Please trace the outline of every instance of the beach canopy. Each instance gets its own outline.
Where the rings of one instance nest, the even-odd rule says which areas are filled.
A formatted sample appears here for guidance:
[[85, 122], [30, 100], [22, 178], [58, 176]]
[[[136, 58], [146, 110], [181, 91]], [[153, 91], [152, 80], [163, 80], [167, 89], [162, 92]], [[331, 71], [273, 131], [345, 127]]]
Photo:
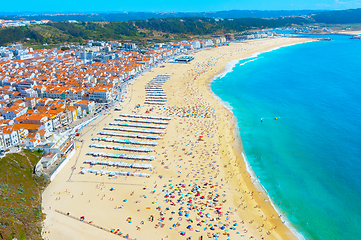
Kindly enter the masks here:
[[123, 133], [115, 132], [110, 132], [102, 131], [97, 133], [100, 135], [114, 136], [119, 137], [136, 138], [145, 139], [154, 140], [158, 140], [163, 138], [159, 136], [144, 135], [140, 134], [138, 134]]
[[87, 155], [90, 155], [94, 157], [98, 157], [113, 158], [119, 158], [135, 160], [143, 160], [152, 161], [156, 158], [154, 156], [138, 155], [125, 154], [121, 154], [98, 152], [87, 152], [86, 156]]
[[150, 169], [154, 167], [150, 164], [135, 163], [117, 162], [108, 161], [90, 160], [86, 160], [82, 163], [86, 164], [95, 165], [104, 165], [118, 167], [128, 168], [143, 169]]
[[158, 125], [148, 125], [140, 124], [124, 123], [110, 122], [109, 125], [114, 125], [128, 127], [145, 128], [162, 129], [166, 129], [166, 126]]
[[[168, 76], [162, 76], [158, 75], [147, 83], [145, 86], [146, 96], [145, 104], [158, 105], [165, 105], [166, 100], [167, 101], [164, 89], [163, 88], [163, 84], [170, 78], [169, 74]], [[156, 97], [158, 98], [152, 97], [155, 95], [154, 94], [158, 94], [159, 97], [162, 93], [162, 96], [164, 96], [164, 98]]]
[[157, 146], [158, 144], [157, 142], [145, 141], [138, 141], [134, 140], [120, 139], [109, 138], [101, 137], [94, 137], [93, 136], [92, 141], [101, 141], [117, 143], [124, 144], [144, 145], [146, 145]]
[[94, 144], [90, 144], [89, 147], [94, 148], [106, 149], [110, 149], [122, 151], [126, 151], [143, 152], [153, 152], [154, 150], [155, 149], [147, 148], [132, 147], [124, 146], [118, 146], [110, 145]]
[[157, 130], [143, 129], [124, 128], [120, 127], [105, 127], [102, 129], [107, 130], [111, 130], [127, 132], [136, 132], [140, 133], [157, 134], [164, 134], [165, 132], [161, 130]]
[[151, 101], [146, 101], [143, 103], [151, 105], [165, 105], [165, 102], [161, 102]]
[[168, 121], [160, 120], [141, 119], [137, 119], [123, 118], [116, 118], [113, 120], [118, 121], [125, 121], [130, 122], [143, 123], [160, 124], [168, 124]]
[[130, 176], [145, 177], [149, 178], [150, 176], [149, 174], [136, 172], [132, 173], [130, 172], [114, 171], [100, 170], [96, 170], [92, 169], [82, 168], [81, 171], [82, 174], [89, 173], [94, 173], [97, 175], [109, 175], [110, 177], [113, 176], [117, 175], [126, 176]]

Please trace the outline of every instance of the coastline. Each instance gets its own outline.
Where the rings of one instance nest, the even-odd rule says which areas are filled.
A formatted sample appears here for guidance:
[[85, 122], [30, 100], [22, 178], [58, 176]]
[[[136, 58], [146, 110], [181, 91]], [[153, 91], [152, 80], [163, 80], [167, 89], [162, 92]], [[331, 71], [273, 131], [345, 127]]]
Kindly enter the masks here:
[[[261, 194], [255, 198], [257, 203], [263, 205], [266, 198], [270, 206], [266, 206], [268, 212], [273, 214], [276, 213], [276, 216], [281, 216], [282, 212], [272, 201], [266, 190], [259, 181], [247, 159], [247, 157], [243, 147], [238, 121], [232, 111], [233, 109], [229, 103], [224, 101], [211, 90], [211, 83], [219, 78], [223, 78], [227, 74], [232, 71], [240, 61], [249, 59], [251, 59], [241, 64], [242, 65], [255, 60], [260, 54], [273, 51], [281, 48], [314, 41], [315, 39], [301, 39], [301, 42], [286, 44], [274, 47], [261, 52], [247, 53], [250, 55], [238, 59], [234, 59], [227, 62], [223, 68], [218, 72], [206, 79], [206, 88], [212, 95], [215, 100], [223, 107], [225, 111], [230, 113], [232, 117], [227, 120], [231, 122], [232, 127], [229, 132], [229, 133], [234, 139], [232, 143], [233, 153], [237, 160], [235, 162], [241, 165], [239, 169], [233, 169], [236, 171], [240, 171], [242, 167], [245, 167], [251, 178], [243, 178], [250, 190], [248, 191], [257, 191]], [[281, 226], [285, 226], [289, 229], [282, 229], [276, 239], [305, 239], [303, 235], [294, 227], [287, 217], [282, 217]], [[237, 188], [239, 181], [235, 180], [233, 183], [235, 188]], [[292, 232], [293, 236], [288, 233], [288, 230]], [[282, 221], [285, 221], [284, 225], [282, 225]]]
[[353, 37], [351, 36], [356, 36], [361, 34], [361, 31], [336, 31], [334, 32], [324, 32], [308, 33], [304, 33], [300, 34], [301, 36], [304, 35], [312, 35], [310, 36], [315, 35], [338, 35], [349, 36]]
[[[275, 47], [265, 51], [252, 53], [251, 55], [238, 59], [232, 60], [226, 64], [224, 68], [220, 72], [216, 74], [207, 81], [208, 86], [206, 90], [210, 91], [213, 96], [232, 116], [230, 120], [232, 123], [234, 128], [232, 132], [235, 139], [232, 144], [234, 150], [234, 154], [243, 161], [247, 171], [250, 175], [251, 185], [253, 184], [256, 190], [262, 193], [267, 199], [278, 216], [282, 215], [282, 211], [273, 203], [265, 188], [260, 182], [253, 170], [251, 165], [247, 159], [246, 153], [245, 153], [240, 132], [238, 120], [233, 113], [233, 108], [229, 103], [224, 101], [212, 91], [211, 86], [212, 82], [217, 80], [219, 78], [223, 78], [227, 74], [233, 71], [233, 68], [241, 62], [241, 61], [249, 59], [249, 60], [245, 62], [240, 64], [240, 66], [252, 61], [257, 60], [257, 57], [261, 54], [273, 51], [282, 48], [292, 46], [297, 44], [301, 44], [311, 42], [309, 41], [302, 42], [294, 43]], [[305, 239], [303, 235], [299, 232], [297, 230], [288, 219], [287, 217], [281, 217], [287, 227], [297, 238], [301, 240]], [[312, 41], [316, 41], [313, 38]]]
[[[159, 74], [170, 74], [172, 80], [163, 84], [169, 98], [166, 107], [178, 107], [205, 104], [214, 108], [215, 117], [208, 119], [198, 119], [179, 117], [174, 115], [163, 138], [155, 149], [156, 161], [151, 162], [155, 168], [150, 171], [151, 177], [146, 179], [128, 177], [110, 178], [106, 176], [83, 175], [75, 174], [69, 178], [69, 174], [72, 170], [70, 164], [78, 169], [85, 166], [81, 160], [90, 158], [84, 154], [86, 150], [94, 150], [87, 147], [91, 140], [91, 136], [108, 124], [121, 113], [113, 110], [101, 121], [97, 120], [92, 126], [88, 126], [84, 129], [83, 142], [77, 145], [79, 161], [73, 157], [68, 164], [43, 193], [43, 208], [47, 216], [44, 229], [44, 238], [53, 240], [66, 238], [73, 239], [79, 237], [91, 239], [98, 239], [107, 233], [107, 239], [120, 238], [57, 213], [54, 211], [70, 212], [75, 216], [84, 216], [96, 224], [111, 229], [116, 221], [119, 228], [129, 231], [130, 236], [139, 239], [144, 239], [153, 233], [154, 239], [183, 239], [174, 229], [170, 230], [171, 226], [166, 223], [165, 228], [155, 228], [147, 222], [143, 227], [142, 231], [136, 231], [134, 225], [129, 225], [125, 220], [127, 216], [134, 216], [134, 222], [142, 220], [146, 221], [150, 214], [159, 214], [152, 204], [151, 200], [158, 202], [159, 206], [166, 207], [165, 203], [158, 199], [159, 186], [177, 183], [176, 175], [186, 183], [195, 183], [192, 177], [192, 169], [204, 169], [206, 180], [211, 182], [215, 173], [215, 181], [221, 182], [226, 194], [224, 208], [231, 210], [234, 220], [245, 222], [241, 229], [243, 234], [248, 237], [254, 236], [259, 239], [297, 239], [296, 235], [278, 218], [278, 214], [272, 204], [267, 203], [268, 195], [258, 188], [251, 173], [247, 171], [247, 162], [242, 156], [243, 150], [235, 117], [214, 95], [210, 88], [210, 83], [215, 76], [222, 73], [229, 62], [234, 61], [238, 62], [242, 59], [277, 47], [311, 41], [313, 39], [266, 39], [232, 44], [227, 47], [207, 49], [194, 54], [195, 60], [189, 64], [183, 64], [166, 63], [164, 68], [157, 68], [146, 73], [128, 86], [126, 104], [121, 112], [132, 114], [135, 110], [139, 114], [144, 114], [151, 106], [142, 106], [137, 110], [133, 107], [137, 104], [143, 103], [145, 98], [144, 87], [149, 80]], [[194, 138], [202, 133], [203, 123], [209, 123], [208, 130], [214, 130], [215, 136], [204, 136], [205, 142], [214, 144], [202, 147]], [[191, 156], [186, 156], [186, 151], [206, 151], [201, 154], [193, 155], [203, 159], [205, 166], [192, 163]], [[151, 113], [160, 116], [169, 115], [172, 111], [154, 107]], [[143, 199], [141, 204], [132, 201], [132, 190], [135, 196], [147, 193], [149, 199]], [[184, 167], [180, 170], [177, 164], [181, 155], [184, 160]], [[125, 209], [117, 210], [113, 207], [123, 203]], [[115, 191], [109, 193], [109, 187], [115, 187]], [[126, 203], [122, 202], [125, 197], [131, 199]], [[178, 146], [187, 150], [178, 152]], [[158, 194], [152, 194], [148, 192], [154, 189]], [[169, 168], [165, 169], [162, 163], [166, 163]], [[146, 207], [152, 207], [148, 210], [142, 210]], [[147, 192], [142, 188], [148, 186]], [[116, 201], [105, 199], [111, 197]], [[226, 239], [225, 235], [219, 239]], [[248, 230], [243, 232], [243, 227]], [[138, 207], [140, 211], [134, 211]], [[160, 180], [159, 175], [163, 176]], [[101, 197], [104, 193], [105, 198]]]

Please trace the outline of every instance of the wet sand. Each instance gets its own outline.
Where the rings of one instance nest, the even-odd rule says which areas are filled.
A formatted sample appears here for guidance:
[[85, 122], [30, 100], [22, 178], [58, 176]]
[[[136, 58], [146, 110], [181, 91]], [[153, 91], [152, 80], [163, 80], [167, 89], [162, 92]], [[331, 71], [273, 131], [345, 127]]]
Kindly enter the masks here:
[[[110, 230], [120, 230], [123, 235], [129, 234], [129, 238], [146, 239], [185, 239], [190, 236], [192, 239], [207, 238], [217, 233], [219, 239], [297, 239], [296, 235], [282, 222], [288, 219], [280, 218], [268, 199], [246, 168], [245, 162], [241, 155], [242, 150], [232, 113], [215, 99], [209, 87], [209, 83], [215, 76], [223, 71], [228, 62], [250, 56], [254, 53], [266, 51], [276, 47], [310, 41], [310, 39], [288, 39], [282, 38], [258, 40], [232, 44], [228, 46], [203, 50], [193, 55], [195, 59], [188, 64], [166, 63], [164, 68], [159, 68], [147, 73], [129, 85], [122, 111], [111, 111], [107, 116], [102, 116], [82, 130], [83, 134], [76, 143], [77, 151], [69, 162], [43, 193], [43, 208], [46, 215], [43, 238], [48, 239], [120, 239], [117, 235], [98, 228], [94, 225]], [[120, 113], [171, 117], [164, 134], [150, 153], [136, 153], [106, 149], [89, 148], [90, 143], [122, 146], [119, 144], [90, 140], [118, 117]], [[88, 152], [122, 153], [155, 156], [155, 161], [142, 161], [154, 165], [152, 170], [138, 170], [101, 166], [90, 166], [82, 161], [90, 159], [143, 163], [139, 161], [94, 157], [85, 154]], [[144, 87], [150, 80], [160, 74], [168, 74], [171, 78], [163, 84], [169, 100], [161, 106], [144, 104], [146, 94]], [[139, 172], [151, 174], [150, 178], [131, 176], [111, 176], [79, 173], [82, 167], [101, 170]], [[84, 220], [80, 221], [80, 216], [84, 216]], [[61, 214], [55, 210], [65, 213]]]

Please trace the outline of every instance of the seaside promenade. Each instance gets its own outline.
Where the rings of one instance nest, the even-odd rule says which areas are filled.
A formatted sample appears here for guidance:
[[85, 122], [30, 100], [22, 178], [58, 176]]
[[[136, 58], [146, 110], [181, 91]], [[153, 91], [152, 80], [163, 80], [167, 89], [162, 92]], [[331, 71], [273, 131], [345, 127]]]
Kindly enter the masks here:
[[[131, 239], [165, 239], [198, 239], [202, 238], [231, 239], [297, 239], [296, 235], [282, 222], [287, 220], [280, 217], [270, 203], [268, 198], [254, 182], [257, 182], [247, 170], [241, 155], [241, 144], [236, 137], [233, 115], [215, 99], [209, 87], [209, 83], [215, 75], [220, 74], [229, 61], [248, 57], [255, 53], [266, 51], [276, 47], [310, 41], [312, 39], [299, 39], [277, 38], [235, 43], [228, 46], [203, 50], [193, 55], [194, 60], [188, 64], [168, 63], [145, 74], [128, 86], [126, 99], [121, 111], [111, 110], [106, 116], [102, 116], [82, 130], [82, 134], [76, 144], [76, 152], [73, 157], [43, 193], [43, 207], [46, 217], [42, 236], [46, 239], [117, 239], [127, 236]], [[159, 79], [159, 76], [170, 76], [164, 81], [159, 81], [152, 87], [161, 93], [157, 99], [164, 99], [158, 104], [147, 102], [146, 87], [152, 79]], [[103, 153], [108, 153], [106, 157], [97, 156]], [[110, 123], [122, 123], [121, 127]]]

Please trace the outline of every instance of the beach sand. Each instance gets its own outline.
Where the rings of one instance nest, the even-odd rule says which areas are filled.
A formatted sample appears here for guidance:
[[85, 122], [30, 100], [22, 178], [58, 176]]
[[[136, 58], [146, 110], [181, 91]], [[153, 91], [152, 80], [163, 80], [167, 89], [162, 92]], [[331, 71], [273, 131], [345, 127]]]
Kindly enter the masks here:
[[361, 31], [349, 31], [344, 30], [337, 32], [338, 34], [353, 35], [360, 35], [361, 33]]
[[[145, 74], [130, 84], [127, 89], [127, 94], [122, 111], [111, 111], [106, 116], [102, 116], [82, 130], [82, 135], [76, 143], [76, 152], [71, 160], [43, 192], [43, 210], [46, 214], [43, 231], [43, 238], [52, 240], [63, 239], [119, 239], [118, 235], [105, 231], [111, 229], [120, 229], [123, 235], [128, 234], [130, 239], [186, 239], [188, 236], [198, 240], [201, 235], [204, 239], [218, 233], [218, 239], [297, 239], [296, 235], [282, 222], [288, 220], [278, 215], [256, 181], [246, 169], [245, 161], [242, 157], [242, 147], [235, 129], [235, 121], [231, 112], [215, 99], [209, 87], [209, 82], [224, 70], [228, 62], [248, 57], [255, 53], [263, 52], [277, 47], [309, 41], [312, 39], [298, 39], [281, 38], [258, 40], [231, 44], [227, 46], [203, 50], [191, 55], [196, 58], [188, 64], [167, 63]], [[118, 117], [120, 113], [172, 117], [162, 138], [156, 147], [142, 146], [155, 149], [150, 153], [131, 153], [108, 149], [89, 148], [92, 143], [121, 146], [117, 144], [90, 140]], [[97, 175], [91, 173], [79, 174], [81, 167], [90, 168], [89, 164], [83, 164], [84, 160], [93, 159], [113, 161], [134, 162], [130, 160], [95, 158], [85, 154], [89, 152], [122, 153], [155, 156], [155, 161], [147, 162], [153, 165], [153, 170], [138, 170], [138, 172], [149, 173], [151, 177], [122, 176], [112, 177]], [[170, 74], [170, 79], [163, 84], [169, 100], [164, 105], [145, 105], [145, 85], [158, 74]], [[136, 170], [103, 166], [93, 166], [92, 169], [135, 172]], [[84, 216], [84, 220], [80, 221], [80, 216]]]

